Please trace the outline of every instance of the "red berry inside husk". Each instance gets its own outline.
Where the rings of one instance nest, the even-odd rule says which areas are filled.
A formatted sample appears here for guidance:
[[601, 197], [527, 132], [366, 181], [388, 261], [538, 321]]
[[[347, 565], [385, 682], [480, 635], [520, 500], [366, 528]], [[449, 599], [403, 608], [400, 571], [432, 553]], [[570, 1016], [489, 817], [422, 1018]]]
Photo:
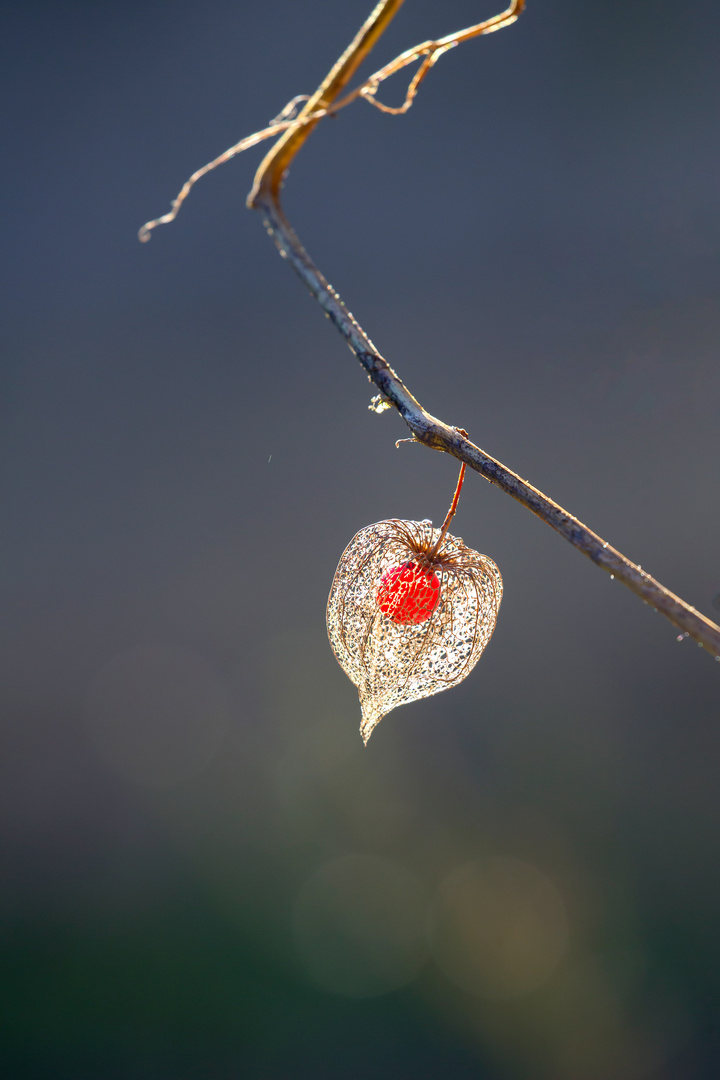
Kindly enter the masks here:
[[377, 603], [382, 613], [398, 624], [418, 624], [427, 620], [436, 608], [440, 597], [440, 582], [436, 574], [421, 567], [416, 563], [410, 561], [386, 571], [381, 580], [377, 595]]

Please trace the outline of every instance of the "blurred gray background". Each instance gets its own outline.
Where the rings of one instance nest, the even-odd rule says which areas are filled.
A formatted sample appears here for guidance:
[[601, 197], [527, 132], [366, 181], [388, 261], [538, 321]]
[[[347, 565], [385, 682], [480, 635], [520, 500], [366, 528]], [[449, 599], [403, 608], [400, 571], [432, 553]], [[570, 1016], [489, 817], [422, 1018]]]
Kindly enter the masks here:
[[[324, 606], [337, 559], [358, 528], [386, 517], [443, 519], [457, 476], [452, 459], [394, 441], [408, 434], [396, 414], [372, 415], [367, 378], [243, 204], [263, 148], [254, 149], [199, 183], [177, 221], [140, 246], [136, 228], [163, 211], [192, 170], [265, 123], [296, 93], [312, 91], [370, 11], [368, 0], [24, 2], [0, 4], [2, 115], [2, 758], [0, 784], [3, 1076], [41, 1080], [539, 1079], [544, 1080], [710, 1080], [720, 1074], [719, 665], [509, 498], [473, 474], [467, 479], [454, 531], [501, 566], [506, 591], [495, 635], [475, 672], [457, 689], [392, 713], [362, 749], [356, 693], [337, 666], [324, 636]], [[719, 618], [720, 214], [720, 14], [714, 3], [533, 0], [517, 25], [442, 57], [406, 118], [385, 117], [361, 102], [318, 129], [293, 166], [284, 205], [312, 255], [422, 403], [562, 504], [700, 610]], [[495, 13], [492, 2], [408, 0], [367, 66], [368, 73], [406, 47]], [[401, 102], [401, 81], [384, 84], [383, 100]]]

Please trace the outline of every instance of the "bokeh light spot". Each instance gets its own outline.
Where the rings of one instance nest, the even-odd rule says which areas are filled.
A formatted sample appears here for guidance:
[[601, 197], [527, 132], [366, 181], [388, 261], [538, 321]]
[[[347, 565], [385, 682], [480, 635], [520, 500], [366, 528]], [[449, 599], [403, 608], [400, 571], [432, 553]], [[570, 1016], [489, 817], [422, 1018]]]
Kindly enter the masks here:
[[516, 859], [495, 857], [483, 863], [471, 862], [456, 868], [443, 882], [438, 892], [431, 933], [433, 954], [443, 973], [460, 988], [485, 998], [502, 999], [523, 995], [542, 985], [553, 972], [567, 945], [568, 929], [563, 900], [550, 880], [532, 865]]

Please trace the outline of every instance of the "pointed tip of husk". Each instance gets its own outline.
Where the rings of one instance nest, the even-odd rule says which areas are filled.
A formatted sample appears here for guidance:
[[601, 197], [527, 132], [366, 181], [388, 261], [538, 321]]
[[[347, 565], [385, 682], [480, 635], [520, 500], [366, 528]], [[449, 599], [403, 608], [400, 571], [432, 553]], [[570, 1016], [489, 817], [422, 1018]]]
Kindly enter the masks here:
[[368, 715], [364, 711], [360, 728], [360, 732], [364, 745], [366, 746], [373, 731], [382, 718], [384, 714], [374, 714]]

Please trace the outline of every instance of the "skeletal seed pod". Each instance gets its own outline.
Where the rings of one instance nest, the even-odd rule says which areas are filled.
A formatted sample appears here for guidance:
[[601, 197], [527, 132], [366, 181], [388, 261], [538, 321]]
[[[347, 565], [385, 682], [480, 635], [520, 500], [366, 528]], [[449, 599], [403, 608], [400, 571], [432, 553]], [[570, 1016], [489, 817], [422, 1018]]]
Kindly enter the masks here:
[[366, 743], [376, 724], [395, 707], [439, 692], [461, 682], [473, 669], [492, 634], [502, 595], [502, 578], [493, 560], [467, 547], [462, 540], [433, 527], [432, 523], [391, 519], [374, 524], [360, 530], [343, 553], [335, 575], [327, 607], [327, 630], [336, 659], [358, 690], [362, 711], [361, 735]]

